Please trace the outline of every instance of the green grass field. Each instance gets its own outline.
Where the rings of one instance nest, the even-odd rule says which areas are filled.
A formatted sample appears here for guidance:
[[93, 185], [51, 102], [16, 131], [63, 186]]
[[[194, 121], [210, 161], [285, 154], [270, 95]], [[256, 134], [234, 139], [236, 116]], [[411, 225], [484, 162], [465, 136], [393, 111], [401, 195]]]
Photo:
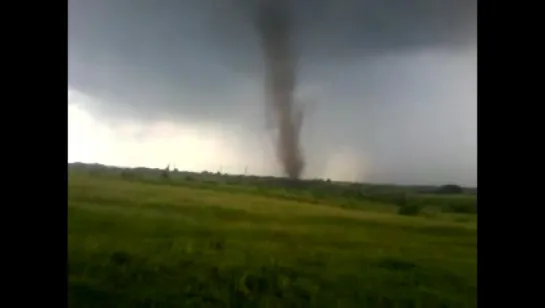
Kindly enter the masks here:
[[477, 289], [477, 235], [475, 214], [424, 213], [416, 217], [396, 215], [396, 207], [371, 203], [362, 205], [357, 209], [343, 208], [334, 204], [306, 202], [256, 194], [233, 193], [228, 191], [179, 186], [150, 184], [114, 178], [99, 177], [71, 171], [69, 178], [68, 213], [69, 291], [69, 307], [359, 307], [476, 307]]

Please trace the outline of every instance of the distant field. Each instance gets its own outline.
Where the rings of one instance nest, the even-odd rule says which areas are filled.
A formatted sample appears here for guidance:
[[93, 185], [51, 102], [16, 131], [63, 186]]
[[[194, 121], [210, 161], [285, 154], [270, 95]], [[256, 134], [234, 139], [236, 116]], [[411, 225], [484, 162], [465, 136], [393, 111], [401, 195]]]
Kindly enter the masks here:
[[[477, 238], [475, 214], [455, 214], [429, 210], [417, 216], [401, 216], [394, 205], [371, 202], [358, 202], [356, 210], [334, 201], [316, 201], [312, 198], [286, 198], [255, 189], [232, 189], [225, 186], [209, 187], [160, 185], [124, 179], [120, 176], [102, 177], [82, 172], [70, 172], [68, 204], [69, 307], [476, 307]], [[436, 204], [435, 196], [421, 196], [431, 199], [431, 204]]]

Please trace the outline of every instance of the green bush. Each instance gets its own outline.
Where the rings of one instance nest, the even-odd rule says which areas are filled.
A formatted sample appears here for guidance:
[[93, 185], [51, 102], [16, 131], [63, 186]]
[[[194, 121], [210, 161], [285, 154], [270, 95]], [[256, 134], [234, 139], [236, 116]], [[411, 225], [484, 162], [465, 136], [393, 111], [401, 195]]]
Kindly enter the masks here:
[[137, 175], [134, 172], [126, 170], [123, 170], [121, 173], [121, 177], [124, 179], [130, 180], [134, 180], [137, 179]]
[[449, 213], [468, 214], [474, 214], [478, 211], [477, 210], [476, 204], [466, 203], [452, 203], [443, 207], [442, 211], [445, 212]]
[[399, 194], [395, 195], [391, 198], [393, 198], [393, 203], [398, 206], [403, 207], [407, 205], [408, 203], [408, 198], [406, 194], [404, 193]]
[[421, 207], [417, 205], [413, 204], [409, 205], [410, 204], [407, 204], [400, 207], [399, 206], [398, 213], [400, 215], [411, 216], [415, 216], [419, 214], [421, 210]]

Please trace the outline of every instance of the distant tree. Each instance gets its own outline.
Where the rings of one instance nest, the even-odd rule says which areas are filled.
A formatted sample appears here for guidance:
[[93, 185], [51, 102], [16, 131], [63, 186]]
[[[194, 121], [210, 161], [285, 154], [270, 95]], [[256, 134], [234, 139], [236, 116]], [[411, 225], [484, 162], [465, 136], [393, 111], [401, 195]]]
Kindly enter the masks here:
[[164, 179], [169, 179], [170, 177], [170, 163], [169, 163], [166, 168], [162, 171], [161, 176]]
[[449, 185], [444, 185], [438, 188], [436, 192], [442, 194], [459, 194], [463, 193], [463, 188], [457, 185], [451, 184], [447, 184]]
[[121, 173], [122, 178], [127, 179], [132, 179], [136, 178], [136, 174], [134, 172], [127, 170], [123, 170]]

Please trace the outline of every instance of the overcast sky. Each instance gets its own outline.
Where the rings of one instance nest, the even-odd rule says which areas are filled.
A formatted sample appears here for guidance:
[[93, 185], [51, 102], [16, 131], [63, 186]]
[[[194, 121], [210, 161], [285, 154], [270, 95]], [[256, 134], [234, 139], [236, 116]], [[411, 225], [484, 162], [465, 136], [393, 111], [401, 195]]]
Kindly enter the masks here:
[[[253, 174], [279, 174], [270, 131], [265, 120], [264, 69], [258, 38], [251, 23], [254, 0], [69, 0], [69, 78], [68, 83], [69, 135], [69, 161], [96, 162], [112, 165], [162, 167], [173, 161], [179, 169], [243, 173], [245, 168]], [[406, 184], [447, 184], [476, 185], [477, 149], [477, 93], [476, 0], [313, 0], [293, 0], [296, 20], [296, 41], [299, 60], [297, 99], [304, 105], [306, 112], [302, 134], [307, 165], [304, 176], [349, 180]]]

